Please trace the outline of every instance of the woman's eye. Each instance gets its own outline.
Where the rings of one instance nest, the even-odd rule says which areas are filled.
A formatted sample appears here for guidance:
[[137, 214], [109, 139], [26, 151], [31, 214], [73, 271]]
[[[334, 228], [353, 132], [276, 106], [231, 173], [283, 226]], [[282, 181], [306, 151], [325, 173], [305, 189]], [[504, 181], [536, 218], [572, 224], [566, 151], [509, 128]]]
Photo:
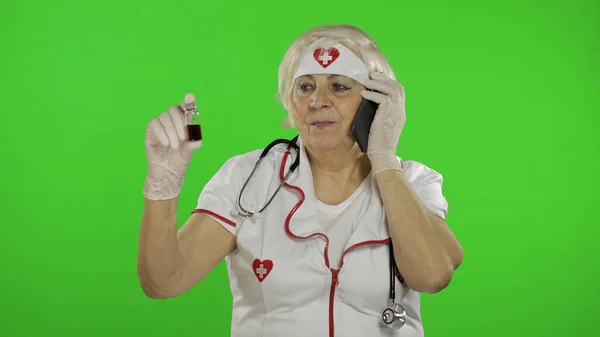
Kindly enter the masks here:
[[308, 84], [301, 84], [300, 86], [300, 90], [302, 91], [306, 91], [312, 89], [312, 86]]
[[336, 91], [345, 91], [350, 89], [349, 87], [339, 84], [334, 84], [333, 86]]
[[[344, 92], [351, 89], [350, 88], [350, 87], [340, 84], [332, 84], [332, 88], [334, 92]], [[314, 85], [305, 83], [303, 83], [298, 86], [298, 87], [301, 92], [305, 92], [313, 90], [315, 90]]]

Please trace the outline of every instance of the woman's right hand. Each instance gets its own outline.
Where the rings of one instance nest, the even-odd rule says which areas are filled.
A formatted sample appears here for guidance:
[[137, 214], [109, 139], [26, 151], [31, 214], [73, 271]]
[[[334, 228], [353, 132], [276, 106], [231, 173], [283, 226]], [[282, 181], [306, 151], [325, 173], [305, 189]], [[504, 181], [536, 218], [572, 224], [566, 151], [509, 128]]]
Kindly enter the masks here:
[[152, 200], [167, 200], [176, 198], [179, 194], [183, 185], [184, 176], [193, 154], [202, 144], [202, 140], [196, 141], [190, 141], [186, 129], [184, 110], [186, 104], [195, 103], [195, 98], [193, 94], [187, 94], [179, 106], [174, 105], [154, 119], [149, 122], [146, 135], [146, 154], [148, 162], [148, 172], [143, 189], [143, 193], [146, 198]]

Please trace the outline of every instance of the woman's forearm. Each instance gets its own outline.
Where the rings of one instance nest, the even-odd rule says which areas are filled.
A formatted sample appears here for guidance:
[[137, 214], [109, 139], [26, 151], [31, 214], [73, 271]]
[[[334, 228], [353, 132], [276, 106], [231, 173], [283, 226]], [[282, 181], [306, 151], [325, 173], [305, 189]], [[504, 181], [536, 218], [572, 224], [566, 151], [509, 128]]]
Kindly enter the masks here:
[[394, 253], [399, 269], [410, 288], [419, 291], [430, 293], [438, 292], [449, 283], [457, 263], [462, 257], [462, 251], [452, 232], [448, 229], [443, 227], [447, 226], [444, 221], [428, 210], [421, 201], [402, 172], [395, 170], [388, 170], [380, 173], [376, 176], [377, 182], [385, 209], [391, 238], [394, 245]]
[[180, 282], [182, 275], [182, 255], [178, 249], [177, 230], [177, 214], [178, 198], [168, 200], [160, 200], [160, 201], [145, 199], [142, 221], [139, 239], [138, 266], [138, 275], [142, 289], [150, 298], [166, 298]]

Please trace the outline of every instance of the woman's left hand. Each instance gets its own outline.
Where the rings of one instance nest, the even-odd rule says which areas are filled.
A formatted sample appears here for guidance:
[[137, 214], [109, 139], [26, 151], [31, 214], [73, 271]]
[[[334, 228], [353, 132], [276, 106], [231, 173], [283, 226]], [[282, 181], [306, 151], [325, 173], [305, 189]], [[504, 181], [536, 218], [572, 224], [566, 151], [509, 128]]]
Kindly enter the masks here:
[[377, 73], [371, 73], [370, 79], [366, 80], [364, 86], [375, 91], [370, 91], [366, 90], [361, 93], [362, 97], [379, 104], [377, 111], [370, 129], [367, 153], [371, 162], [372, 168], [375, 174], [388, 169], [403, 170], [396, 154], [399, 138], [406, 120], [405, 105], [405, 94], [403, 86], [396, 81]]

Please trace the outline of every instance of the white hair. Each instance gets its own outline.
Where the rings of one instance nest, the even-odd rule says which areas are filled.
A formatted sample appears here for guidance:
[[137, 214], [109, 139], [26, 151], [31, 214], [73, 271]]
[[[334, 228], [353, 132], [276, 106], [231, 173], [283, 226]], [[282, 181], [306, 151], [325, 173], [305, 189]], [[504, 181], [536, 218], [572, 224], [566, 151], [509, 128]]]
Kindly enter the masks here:
[[316, 27], [304, 33], [296, 39], [288, 49], [279, 66], [278, 73], [278, 87], [277, 98], [288, 112], [288, 116], [283, 121], [284, 128], [290, 128], [295, 126], [293, 117], [294, 111], [292, 101], [293, 97], [293, 77], [298, 67], [298, 63], [307, 50], [317, 48], [328, 48], [338, 43], [343, 45], [350, 50], [360, 59], [364, 62], [370, 72], [379, 72], [388, 77], [395, 80], [395, 75], [389, 63], [374, 41], [365, 32], [354, 26], [343, 24], [336, 24], [332, 25], [325, 25]]

